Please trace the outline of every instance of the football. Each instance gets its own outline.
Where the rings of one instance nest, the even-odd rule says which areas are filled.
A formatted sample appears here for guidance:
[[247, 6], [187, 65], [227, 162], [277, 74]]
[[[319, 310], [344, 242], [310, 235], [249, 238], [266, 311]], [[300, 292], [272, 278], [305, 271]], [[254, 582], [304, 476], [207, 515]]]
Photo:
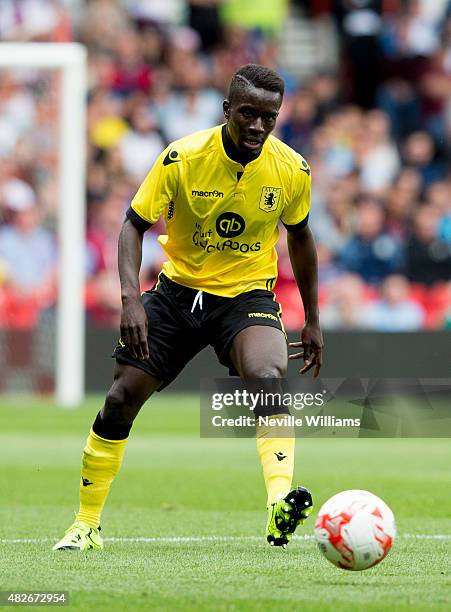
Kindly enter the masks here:
[[339, 568], [356, 571], [370, 568], [381, 562], [385, 557], [391, 548], [396, 534], [396, 528], [394, 516], [389, 507], [377, 496], [367, 491], [359, 490], [348, 490], [337, 494], [324, 503], [319, 512], [314, 527], [315, 536], [319, 549], [328, 560]]

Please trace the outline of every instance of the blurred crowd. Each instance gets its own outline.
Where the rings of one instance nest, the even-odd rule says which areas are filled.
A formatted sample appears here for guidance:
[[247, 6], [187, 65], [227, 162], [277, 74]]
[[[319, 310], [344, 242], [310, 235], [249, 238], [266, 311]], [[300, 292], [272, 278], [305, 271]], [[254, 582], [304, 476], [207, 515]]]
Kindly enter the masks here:
[[[258, 0], [38, 0], [0, 0], [0, 40], [5, 41], [82, 41], [89, 50], [87, 185], [86, 307], [90, 320], [104, 326], [116, 325], [121, 311], [116, 261], [117, 239], [129, 201], [161, 150], [172, 140], [222, 122], [222, 101], [233, 71], [249, 61], [273, 67], [284, 76], [288, 87], [276, 134], [309, 160], [313, 177], [311, 224], [318, 246], [322, 322], [324, 329], [370, 329], [389, 331], [451, 328], [451, 0]], [[0, 70], [0, 327], [31, 328], [55, 301], [57, 254], [59, 76], [52, 71]], [[280, 63], [278, 49], [287, 19], [299, 24], [299, 29], [326, 24], [336, 37], [336, 68], [296, 75]], [[288, 329], [298, 329], [304, 319], [281, 228], [277, 293]], [[155, 239], [164, 229], [159, 223], [145, 234], [141, 280], [144, 289], [152, 285], [165, 257]]]

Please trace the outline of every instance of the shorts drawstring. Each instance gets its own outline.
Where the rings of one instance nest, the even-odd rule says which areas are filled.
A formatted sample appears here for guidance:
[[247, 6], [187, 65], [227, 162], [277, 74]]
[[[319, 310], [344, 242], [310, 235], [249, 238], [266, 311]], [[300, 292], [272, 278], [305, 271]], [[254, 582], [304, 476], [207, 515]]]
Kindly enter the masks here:
[[192, 304], [191, 313], [193, 313], [195, 309], [197, 304], [199, 304], [200, 311], [201, 309], [202, 311], [203, 299], [203, 291], [201, 290], [199, 290], [196, 294]]

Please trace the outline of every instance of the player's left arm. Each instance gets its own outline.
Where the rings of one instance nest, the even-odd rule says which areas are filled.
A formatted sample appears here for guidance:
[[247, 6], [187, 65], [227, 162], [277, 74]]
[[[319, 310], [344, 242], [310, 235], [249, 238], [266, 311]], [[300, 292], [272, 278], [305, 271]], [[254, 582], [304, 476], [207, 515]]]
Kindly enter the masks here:
[[290, 259], [294, 275], [303, 301], [305, 316], [305, 323], [301, 333], [301, 341], [289, 343], [290, 347], [297, 348], [302, 347], [302, 352], [290, 355], [289, 359], [303, 358], [305, 364], [300, 371], [301, 375], [314, 367], [313, 378], [318, 376], [322, 363], [323, 340], [319, 320], [318, 293], [318, 268], [316, 247], [312, 233], [307, 223], [295, 227], [287, 227], [287, 240]]
[[286, 206], [282, 214], [281, 219], [287, 230], [287, 240], [290, 259], [293, 271], [303, 302], [305, 314], [305, 323], [301, 333], [301, 342], [289, 343], [289, 346], [296, 348], [301, 347], [303, 351], [288, 357], [292, 359], [304, 358], [304, 365], [300, 371], [301, 375], [314, 367], [314, 378], [318, 376], [322, 363], [322, 357], [323, 341], [319, 321], [318, 294], [318, 268], [316, 246], [310, 229], [308, 225], [311, 195], [311, 171], [306, 161], [300, 157], [297, 168], [292, 172], [292, 189]]

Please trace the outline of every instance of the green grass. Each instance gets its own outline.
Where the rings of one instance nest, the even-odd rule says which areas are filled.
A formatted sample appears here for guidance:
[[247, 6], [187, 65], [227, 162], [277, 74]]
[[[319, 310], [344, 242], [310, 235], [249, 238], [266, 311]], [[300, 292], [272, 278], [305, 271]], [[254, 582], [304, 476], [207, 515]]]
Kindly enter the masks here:
[[[450, 504], [451, 478], [451, 453], [448, 439], [413, 440], [311, 439], [297, 441], [296, 480], [312, 489], [317, 509], [330, 495], [347, 488], [366, 488], [381, 496], [392, 508], [397, 519], [399, 536], [385, 562], [367, 572], [351, 573], [336, 569], [321, 556], [312, 540], [296, 539], [286, 551], [269, 548], [263, 537], [266, 514], [264, 488], [253, 440], [200, 439], [198, 433], [198, 399], [165, 393], [144, 408], [136, 424], [126, 454], [124, 465], [112, 488], [102, 523], [107, 548], [100, 554], [53, 553], [51, 547], [71, 521], [77, 505], [80, 453], [89, 427], [102, 399], [91, 397], [81, 409], [72, 411], [54, 409], [49, 403], [16, 399], [0, 403], [0, 590], [69, 590], [71, 609], [88, 610], [322, 610], [451, 610], [451, 539], [419, 539], [408, 535], [451, 535]], [[175, 536], [199, 538], [195, 541], [164, 541]], [[140, 538], [154, 541], [108, 541], [108, 538]], [[301, 533], [312, 535], [312, 519]], [[27, 538], [38, 541], [13, 543], [7, 540]], [[208, 540], [200, 536], [226, 536]]]

